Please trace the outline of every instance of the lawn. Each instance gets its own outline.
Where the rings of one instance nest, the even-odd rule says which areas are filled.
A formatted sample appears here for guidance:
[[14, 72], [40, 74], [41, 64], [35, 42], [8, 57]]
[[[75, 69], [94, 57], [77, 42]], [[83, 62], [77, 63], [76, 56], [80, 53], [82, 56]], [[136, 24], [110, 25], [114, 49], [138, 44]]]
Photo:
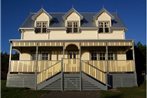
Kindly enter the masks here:
[[25, 88], [24, 89], [20, 88], [8, 88], [4, 85], [6, 85], [6, 81], [5, 80], [1, 80], [1, 91], [2, 89], [1, 94], [2, 98], [41, 98], [39, 97], [46, 93], [46, 91], [36, 91]]
[[[104, 91], [92, 92], [80, 92], [82, 93], [78, 92], [57, 92], [41, 91], [36, 91], [25, 88], [26, 89], [18, 88], [6, 88], [5, 85], [6, 81], [4, 80], [2, 80], [1, 83], [1, 88], [2, 90], [1, 94], [2, 98], [43, 98], [43, 96], [47, 94], [51, 97], [48, 98], [51, 98], [52, 95], [52, 98], [58, 98], [58, 97], [57, 95], [59, 95], [59, 97], [60, 98], [69, 98], [69, 96], [72, 95], [70, 98], [83, 98], [83, 97], [86, 98], [146, 98], [145, 95], [145, 83], [140, 86], [140, 87], [124, 88], [119, 88], [115, 90]], [[76, 94], [80, 94], [78, 95], [77, 96], [79, 97], [76, 97]], [[56, 94], [57, 97], [54, 97]], [[67, 93], [68, 95], [68, 97], [67, 97]], [[98, 94], [99, 96], [99, 97], [97, 96]], [[86, 95], [87, 97], [84, 96]], [[85, 93], [87, 94], [84, 94]], [[95, 94], [95, 97], [94, 96]]]
[[100, 91], [101, 97], [104, 98], [146, 98], [146, 83], [144, 82], [141, 86], [137, 87], [125, 88], [119, 88], [115, 90], [104, 91]]

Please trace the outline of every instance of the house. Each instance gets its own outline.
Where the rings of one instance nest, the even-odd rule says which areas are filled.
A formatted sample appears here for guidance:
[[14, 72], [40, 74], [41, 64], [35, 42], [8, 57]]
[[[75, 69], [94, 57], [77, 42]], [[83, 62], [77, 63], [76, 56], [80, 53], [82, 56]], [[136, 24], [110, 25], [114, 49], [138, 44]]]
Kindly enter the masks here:
[[[72, 8], [65, 13], [61, 12], [48, 12], [41, 8], [38, 12], [30, 14], [26, 19], [19, 29], [21, 35], [21, 39], [10, 39], [10, 48], [9, 71], [7, 77], [7, 87], [16, 87], [29, 88], [37, 90], [59, 90], [63, 91], [70, 90], [96, 90], [100, 89], [103, 90], [107, 90], [112, 88], [123, 87], [128, 87], [137, 86], [137, 81], [135, 65], [134, 50], [134, 41], [125, 39], [125, 32], [127, 29], [122, 22], [117, 13], [111, 13], [104, 8], [103, 8], [98, 12], [78, 12], [76, 9]], [[12, 50], [18, 51], [19, 55], [19, 60], [12, 60], [11, 57]]]

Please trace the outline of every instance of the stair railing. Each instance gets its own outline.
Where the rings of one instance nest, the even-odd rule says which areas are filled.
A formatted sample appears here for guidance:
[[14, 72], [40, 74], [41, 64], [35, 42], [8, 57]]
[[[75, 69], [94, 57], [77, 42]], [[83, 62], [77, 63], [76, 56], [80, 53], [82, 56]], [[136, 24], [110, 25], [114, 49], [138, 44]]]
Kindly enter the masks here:
[[61, 70], [61, 62], [63, 61], [58, 61], [58, 62], [54, 64], [43, 70], [37, 74], [37, 84], [38, 84], [46, 80], [56, 74], [60, 72]]
[[99, 69], [96, 67], [84, 61], [81, 61], [82, 66], [80, 67], [82, 67], [82, 71], [94, 78], [99, 81], [105, 84], [107, 83], [106, 79], [107, 81], [106, 76], [107, 75], [106, 72], [105, 72], [100, 69]]

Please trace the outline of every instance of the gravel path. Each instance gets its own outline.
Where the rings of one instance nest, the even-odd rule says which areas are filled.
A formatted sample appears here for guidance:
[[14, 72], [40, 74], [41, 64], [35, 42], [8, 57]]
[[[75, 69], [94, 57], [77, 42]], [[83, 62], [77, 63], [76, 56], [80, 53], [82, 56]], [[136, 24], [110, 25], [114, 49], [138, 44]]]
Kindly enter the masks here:
[[99, 91], [81, 91], [83, 92], [77, 91], [66, 91], [62, 92], [47, 92], [46, 94], [42, 95], [42, 97], [40, 98], [100, 98], [100, 96]]

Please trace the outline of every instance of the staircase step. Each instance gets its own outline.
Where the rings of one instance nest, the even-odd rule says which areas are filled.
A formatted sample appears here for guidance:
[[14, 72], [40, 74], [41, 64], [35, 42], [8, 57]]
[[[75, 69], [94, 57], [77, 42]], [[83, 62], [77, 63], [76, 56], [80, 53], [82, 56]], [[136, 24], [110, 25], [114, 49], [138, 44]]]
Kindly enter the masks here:
[[82, 89], [85, 90], [97, 90], [102, 89], [103, 90], [107, 90], [107, 89], [106, 85], [94, 79], [88, 75], [84, 73], [82, 73]]

